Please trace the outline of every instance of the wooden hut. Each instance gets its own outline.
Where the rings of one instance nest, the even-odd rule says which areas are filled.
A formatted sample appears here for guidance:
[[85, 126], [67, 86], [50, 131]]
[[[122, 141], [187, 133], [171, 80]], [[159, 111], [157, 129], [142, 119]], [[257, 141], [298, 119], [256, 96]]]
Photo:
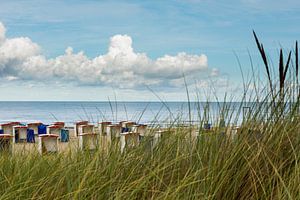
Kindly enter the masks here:
[[107, 127], [113, 123], [111, 122], [105, 121], [107, 122], [103, 121], [103, 122], [99, 122], [98, 125], [99, 134], [102, 136], [107, 136]]
[[145, 136], [147, 131], [147, 125], [143, 124], [139, 124], [137, 125], [133, 125], [132, 127], [132, 131], [135, 132], [139, 133], [141, 136]]
[[77, 137], [79, 133], [79, 127], [83, 125], [88, 125], [88, 121], [79, 121], [75, 123], [74, 130], [74, 136]]
[[97, 133], [95, 133], [94, 129], [94, 125], [86, 124], [88, 125], [80, 125], [78, 128], [79, 144], [79, 148], [82, 150], [93, 150], [97, 149], [98, 141]]
[[124, 152], [125, 148], [129, 147], [130, 148], [138, 145], [139, 143], [139, 134], [134, 132], [122, 132], [124, 133], [120, 133], [120, 140], [121, 152]]
[[[24, 153], [24, 152], [28, 153], [32, 152], [36, 150], [35, 141], [34, 129], [28, 129], [28, 127], [27, 126], [23, 126], [19, 125], [13, 127], [13, 145], [12, 145], [14, 154], [15, 153]], [[38, 141], [38, 138], [37, 139]]]
[[11, 122], [9, 123], [1, 124], [1, 127], [3, 131], [3, 134], [8, 134], [12, 136], [13, 136], [13, 127], [18, 125], [21, 123], [17, 122]]
[[58, 152], [58, 137], [60, 137], [56, 134], [40, 134], [38, 139], [38, 149], [41, 154], [49, 153], [53, 153]]
[[26, 143], [27, 141], [27, 128], [29, 127], [25, 126], [13, 126], [13, 143]]
[[61, 125], [51, 125], [47, 127], [47, 134], [51, 134], [58, 135], [59, 137], [62, 127]]
[[121, 126], [118, 124], [111, 124], [106, 127], [107, 138], [107, 142], [110, 143], [116, 139], [120, 137], [121, 130]]
[[126, 121], [122, 122], [122, 132], [131, 132], [134, 125], [136, 125], [136, 123], [131, 121]]

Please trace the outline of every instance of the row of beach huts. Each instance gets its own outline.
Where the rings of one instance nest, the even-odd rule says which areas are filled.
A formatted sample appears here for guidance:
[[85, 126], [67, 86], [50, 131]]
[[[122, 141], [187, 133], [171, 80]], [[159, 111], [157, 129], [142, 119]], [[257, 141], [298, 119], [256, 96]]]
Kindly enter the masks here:
[[[92, 124], [87, 121], [80, 121], [73, 124], [75, 126], [66, 126], [64, 122], [55, 122], [50, 125], [46, 125], [40, 122], [36, 122], [24, 124], [17, 122], [11, 122], [0, 125], [0, 150], [7, 152], [21, 152], [28, 151], [28, 152], [36, 150], [41, 154], [66, 151], [67, 149], [84, 150], [96, 150], [99, 146], [108, 147], [112, 142], [117, 141], [122, 152], [126, 146], [136, 146], [150, 130], [146, 124], [138, 124], [131, 121], [122, 121], [118, 123], [106, 122], [100, 122], [96, 125]], [[151, 130], [155, 138], [159, 138], [163, 132], [161, 129], [156, 129], [154, 133], [152, 128]]]
[[[107, 149], [113, 143], [118, 144], [118, 145], [122, 153], [126, 147], [133, 147], [139, 144], [145, 136], [151, 136], [152, 140], [151, 146], [155, 146], [164, 133], [170, 132], [170, 128], [162, 128], [145, 125], [130, 121], [122, 121], [117, 123], [107, 122], [100, 122], [96, 124], [89, 123], [88, 121], [78, 121], [72, 126], [66, 126], [65, 122], [55, 122], [50, 125], [46, 125], [40, 122], [36, 122], [24, 124], [17, 122], [11, 122], [0, 125], [0, 151], [16, 153], [21, 152], [30, 152], [37, 151], [41, 154], [60, 152], [83, 150], [95, 150], [99, 148]], [[199, 127], [192, 127], [188, 125], [182, 127], [189, 131], [195, 138], [199, 133]], [[204, 130], [212, 130], [211, 124], [206, 123], [202, 126]], [[230, 129], [230, 134], [237, 132], [237, 128]]]

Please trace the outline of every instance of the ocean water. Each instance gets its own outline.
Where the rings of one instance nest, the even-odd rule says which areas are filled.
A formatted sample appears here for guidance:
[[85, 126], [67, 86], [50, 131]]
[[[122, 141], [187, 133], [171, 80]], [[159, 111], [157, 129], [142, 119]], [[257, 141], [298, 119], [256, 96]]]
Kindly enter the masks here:
[[[36, 121], [40, 121], [46, 124], [49, 124], [55, 121], [63, 121], [70, 125], [79, 120], [87, 120], [93, 123], [100, 121], [111, 121], [115, 122], [125, 120], [130, 120], [142, 123], [167, 123], [175, 120], [182, 121], [192, 121], [196, 122], [199, 121], [199, 116], [203, 117], [206, 113], [204, 111], [208, 104], [204, 103], [198, 103], [194, 102], [190, 103], [184, 102], [106, 102], [21, 102], [0, 102], [0, 123], [3, 123], [13, 121], [19, 121], [25, 123]], [[219, 117], [220, 110], [224, 107], [224, 103], [209, 103], [210, 120], [215, 120]], [[241, 103], [231, 103], [228, 109], [237, 114], [237, 109]]]

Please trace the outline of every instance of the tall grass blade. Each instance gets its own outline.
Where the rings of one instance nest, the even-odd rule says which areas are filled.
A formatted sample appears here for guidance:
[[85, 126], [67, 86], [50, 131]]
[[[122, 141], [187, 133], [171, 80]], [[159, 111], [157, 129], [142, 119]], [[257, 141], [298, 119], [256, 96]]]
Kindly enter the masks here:
[[299, 62], [298, 58], [299, 60], [298, 55], [299, 57], [298, 52], [298, 41], [296, 41], [295, 54], [295, 59], [296, 73], [296, 77], [298, 82], [299, 68]]
[[288, 70], [291, 58], [291, 52], [290, 50], [288, 57], [288, 59], [285, 66], [284, 77], [284, 81], [286, 79], [286, 75]]
[[263, 44], [260, 43], [258, 38], [254, 30], [253, 33], [253, 34], [255, 38], [256, 43], [262, 58], [264, 63], [268, 78], [269, 83], [272, 96], [274, 95], [273, 92], [273, 86], [271, 77], [270, 72], [270, 71], [267, 59], [263, 45]]

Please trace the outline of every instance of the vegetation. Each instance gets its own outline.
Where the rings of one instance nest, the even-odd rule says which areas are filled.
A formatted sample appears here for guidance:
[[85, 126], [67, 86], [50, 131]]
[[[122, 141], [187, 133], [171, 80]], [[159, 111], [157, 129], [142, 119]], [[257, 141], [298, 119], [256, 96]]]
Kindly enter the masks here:
[[[270, 67], [264, 48], [254, 33], [256, 42], [263, 60], [269, 81], [263, 89], [258, 88], [255, 79], [245, 85], [254, 84], [254, 94], [248, 93], [249, 99], [244, 98], [245, 103], [252, 101], [250, 112], [246, 115], [238, 132], [234, 136], [230, 126], [221, 127], [208, 131], [200, 128], [197, 137], [193, 137], [190, 130], [175, 128], [180, 122], [175, 122], [170, 129], [170, 134], [166, 134], [156, 146], [152, 146], [151, 137], [146, 137], [138, 147], [128, 149], [122, 154], [114, 144], [108, 151], [100, 150], [93, 152], [83, 152], [42, 156], [38, 155], [18, 155], [14, 156], [3, 154], [0, 158], [0, 199], [7, 199], [300, 199], [300, 136], [299, 94], [298, 77], [298, 49], [297, 42], [295, 50], [288, 53], [288, 58], [284, 65], [282, 49], [280, 52], [278, 72], [279, 79], [275, 79], [276, 71]], [[228, 122], [238, 119], [233, 113], [229, 113], [226, 106], [234, 106], [229, 103], [223, 105], [221, 116]], [[243, 103], [236, 109], [242, 112]], [[203, 123], [208, 119], [202, 118]], [[210, 116], [206, 112], [205, 116]]]

